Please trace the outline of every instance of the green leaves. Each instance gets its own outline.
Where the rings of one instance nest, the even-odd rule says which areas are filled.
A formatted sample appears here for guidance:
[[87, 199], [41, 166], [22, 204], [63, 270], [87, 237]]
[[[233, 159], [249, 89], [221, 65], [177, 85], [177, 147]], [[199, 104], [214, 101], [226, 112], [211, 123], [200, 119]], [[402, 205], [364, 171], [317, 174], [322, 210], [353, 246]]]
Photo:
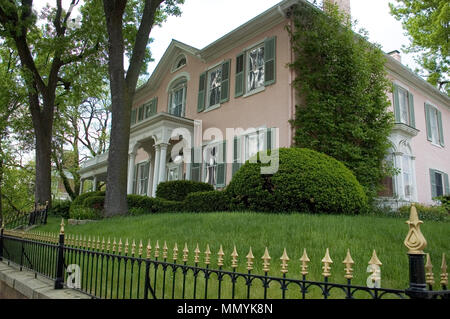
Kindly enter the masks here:
[[375, 197], [378, 184], [383, 175], [381, 162], [388, 149], [388, 138], [392, 125], [392, 115], [388, 110], [389, 102], [386, 94], [391, 88], [384, 68], [385, 58], [378, 46], [370, 44], [365, 37], [356, 34], [351, 30], [352, 24], [333, 6], [329, 8], [326, 15], [311, 9], [307, 6], [299, 5], [294, 18], [295, 29], [288, 29], [296, 58], [290, 66], [299, 75], [293, 83], [301, 98], [301, 103], [296, 106], [296, 117], [291, 123], [296, 129], [295, 146], [309, 148], [329, 155], [341, 161], [352, 170], [360, 183], [364, 186], [369, 197]]

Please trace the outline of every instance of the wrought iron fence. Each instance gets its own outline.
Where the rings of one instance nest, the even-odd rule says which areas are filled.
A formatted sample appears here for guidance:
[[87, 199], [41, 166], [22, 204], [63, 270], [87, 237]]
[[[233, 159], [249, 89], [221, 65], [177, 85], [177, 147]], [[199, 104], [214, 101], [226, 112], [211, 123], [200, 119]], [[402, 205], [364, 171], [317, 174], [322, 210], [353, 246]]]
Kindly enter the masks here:
[[[381, 263], [374, 250], [369, 264], [372, 270], [368, 286], [353, 285], [353, 267], [354, 263], [349, 250], [343, 262], [345, 269], [345, 284], [330, 282], [333, 261], [327, 249], [322, 260], [322, 281], [308, 280], [310, 260], [305, 249], [300, 260], [301, 278], [288, 278], [289, 267], [291, 262], [286, 250], [282, 253], [280, 276], [270, 275], [272, 259], [267, 248], [261, 258], [263, 274], [255, 273], [254, 268], [256, 262], [251, 247], [245, 258], [246, 273], [237, 271], [239, 261], [236, 246], [227, 261], [221, 245], [214, 258], [209, 246], [202, 253], [197, 245], [192, 253], [187, 245], [180, 251], [176, 243], [170, 251], [165, 242], [161, 248], [157, 240], [153, 248], [149, 240], [145, 247], [143, 242], [103, 239], [74, 235], [64, 233], [64, 222], [62, 220], [60, 234], [20, 232], [1, 228], [0, 239], [0, 258], [32, 270], [54, 280], [56, 290], [67, 286], [84, 292], [95, 298], [116, 299], [195, 299], [200, 298], [209, 299], [249, 299], [296, 298], [300, 299], [315, 298], [374, 298], [450, 298], [450, 290], [447, 290], [448, 276], [445, 255], [443, 255], [439, 285], [441, 290], [433, 290], [435, 284], [430, 257], [422, 252], [427, 243], [420, 230], [420, 224], [415, 207], [412, 207], [409, 223], [410, 230], [404, 242], [408, 248], [410, 281], [410, 285], [406, 290], [382, 288], [377, 285]], [[231, 269], [224, 269], [225, 261], [230, 262]], [[218, 265], [213, 269], [212, 264]]]
[[33, 211], [29, 212], [21, 212], [7, 216], [2, 220], [0, 220], [5, 229], [14, 229], [21, 228], [34, 225], [43, 224], [47, 224], [48, 208], [48, 201], [44, 205], [36, 204]]

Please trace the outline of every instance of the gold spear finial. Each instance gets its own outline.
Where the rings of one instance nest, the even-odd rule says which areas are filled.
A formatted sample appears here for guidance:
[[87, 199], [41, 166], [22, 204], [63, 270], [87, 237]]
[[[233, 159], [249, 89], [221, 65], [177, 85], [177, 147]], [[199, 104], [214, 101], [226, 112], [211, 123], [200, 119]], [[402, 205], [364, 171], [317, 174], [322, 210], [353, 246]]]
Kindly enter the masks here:
[[105, 239], [103, 236], [101, 246], [101, 250], [104, 251], [105, 247]]
[[446, 262], [445, 253], [443, 253], [442, 260], [441, 268], [440, 283], [441, 285], [446, 286], [448, 285], [448, 279], [447, 266]]
[[343, 261], [344, 266], [345, 264], [345, 276], [343, 276], [347, 279], [352, 279], [353, 277], [353, 270], [352, 265], [353, 267], [354, 262], [350, 254], [350, 250], [348, 248], [346, 257]]
[[247, 259], [247, 270], [249, 271], [253, 270], [254, 260], [255, 257], [254, 256], [252, 252], [252, 249], [251, 246], [249, 252], [246, 257]]
[[432, 286], [435, 282], [434, 279], [434, 275], [432, 269], [433, 268], [430, 257], [429, 253], [427, 253], [426, 256], [426, 262], [425, 266], [426, 272], [425, 277], [426, 275], [426, 282], [427, 284]]
[[[98, 235], [97, 239], [97, 243], [96, 248], [98, 251], [100, 248], [100, 239]], [[77, 240], [78, 242], [78, 239]]]
[[124, 249], [124, 254], [127, 255], [129, 250], [129, 242], [127, 237], [125, 242]]
[[131, 255], [134, 256], [135, 256], [136, 250], [136, 244], [135, 239], [133, 239], [131, 247]]
[[414, 203], [413, 205], [412, 203], [410, 211], [410, 218], [406, 222], [409, 226], [409, 230], [404, 242], [404, 245], [409, 249], [408, 254], [423, 254], [423, 250], [427, 246], [427, 242], [422, 233], [420, 229], [420, 224], [424, 224], [420, 219], [419, 221], [417, 210]]
[[382, 264], [380, 260], [378, 258], [374, 249], [373, 252], [371, 259], [368, 263], [371, 266], [372, 270], [372, 275], [369, 277], [371, 278], [373, 283], [376, 283], [380, 281], [380, 267]]
[[195, 263], [199, 263], [199, 257], [200, 251], [198, 243], [197, 243], [196, 247], [194, 251], [194, 261]]
[[268, 251], [268, 249], [266, 246], [264, 254], [262, 257], [263, 263], [263, 271], [267, 273], [268, 272], [270, 271], [270, 262], [271, 258]]
[[205, 264], [208, 265], [210, 264], [210, 261], [211, 251], [208, 243], [207, 246], [205, 253]]
[[88, 237], [87, 248], [90, 249], [91, 245], [91, 236]]
[[287, 254], [286, 249], [285, 247], [282, 255], [280, 259], [282, 261], [281, 266], [281, 272], [284, 274], [288, 273], [288, 263], [290, 260]]
[[308, 274], [308, 264], [310, 261], [309, 257], [307, 255], [306, 248], [304, 248], [304, 251], [302, 257], [301, 256], [300, 260], [302, 263], [301, 270], [301, 274], [305, 276]]
[[378, 258], [375, 250], [373, 250], [373, 253], [371, 258], [369, 262], [367, 263], [370, 265], [374, 265], [381, 266], [382, 264], [380, 260]]
[[143, 253], [143, 245], [142, 240], [141, 238], [139, 243], [138, 250], [138, 255], [140, 259]]
[[188, 255], [189, 251], [186, 241], [185, 244], [183, 251], [183, 262], [188, 262]]
[[154, 254], [155, 258], [158, 258], [159, 256], [159, 247], [160, 249], [159, 245], [159, 242], [158, 239], [155, 245], [155, 250]]
[[146, 253], [146, 258], [149, 259], [150, 259], [151, 255], [151, 250], [152, 246], [151, 248], [150, 238], [148, 241]]
[[116, 248], [117, 244], [116, 239], [114, 236], [112, 249], [113, 255], [116, 251]]
[[234, 244], [234, 248], [232, 254], [231, 252], [232, 262], [231, 266], [234, 270], [235, 269], [238, 267], [237, 262], [238, 253], [237, 252], [236, 246]]
[[164, 241], [163, 248], [163, 259], [167, 259], [168, 255], [168, 249], [166, 241]]
[[119, 238], [118, 249], [118, 254], [120, 254], [122, 250], [122, 246], [123, 244], [121, 238]]
[[218, 252], [218, 266], [220, 266], [220, 267], [224, 265], [224, 258], [223, 258], [225, 254], [224, 255], [223, 249], [221, 244]]
[[64, 235], [65, 230], [64, 229], [65, 224], [64, 223], [64, 218], [62, 218], [60, 226], [60, 233], [58, 234], [63, 235]]
[[331, 265], [333, 262], [329, 254], [329, 250], [327, 247], [326, 252], [326, 253], [322, 260], [322, 263], [325, 265], [322, 267], [323, 271], [322, 275], [327, 278], [331, 276]]
[[106, 251], [109, 252], [110, 251], [111, 241], [110, 242], [110, 238], [109, 236], [107, 242], [106, 247]]
[[173, 259], [175, 262], [178, 258], [178, 250], [177, 243], [175, 243], [173, 250]]

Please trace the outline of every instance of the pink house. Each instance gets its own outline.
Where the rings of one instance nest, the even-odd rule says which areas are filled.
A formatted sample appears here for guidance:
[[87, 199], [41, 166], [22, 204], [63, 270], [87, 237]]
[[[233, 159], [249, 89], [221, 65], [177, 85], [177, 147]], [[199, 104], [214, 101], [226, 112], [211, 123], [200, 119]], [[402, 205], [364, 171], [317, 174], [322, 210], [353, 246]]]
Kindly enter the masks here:
[[[172, 41], [147, 83], [137, 90], [132, 112], [131, 133], [129, 148], [128, 192], [154, 196], [158, 182], [185, 179], [209, 182], [219, 190], [229, 183], [234, 173], [247, 159], [260, 150], [293, 146], [293, 130], [288, 121], [294, 117], [296, 101], [296, 93], [291, 84], [296, 76], [287, 66], [293, 59], [289, 36], [285, 27], [293, 22], [290, 17], [291, 7], [301, 0], [285, 0], [202, 49], [197, 49], [176, 40]], [[433, 204], [432, 197], [450, 193], [448, 177], [450, 173], [450, 99], [401, 64], [397, 51], [387, 55], [386, 67], [395, 87], [395, 94], [389, 94], [396, 119], [396, 125], [391, 135], [392, 149], [390, 158], [401, 173], [386, 181], [386, 190], [381, 198], [394, 207], [410, 201]], [[83, 179], [106, 180], [107, 154], [103, 154], [85, 163], [80, 172]], [[336, 1], [345, 11], [350, 9], [349, 0]]]

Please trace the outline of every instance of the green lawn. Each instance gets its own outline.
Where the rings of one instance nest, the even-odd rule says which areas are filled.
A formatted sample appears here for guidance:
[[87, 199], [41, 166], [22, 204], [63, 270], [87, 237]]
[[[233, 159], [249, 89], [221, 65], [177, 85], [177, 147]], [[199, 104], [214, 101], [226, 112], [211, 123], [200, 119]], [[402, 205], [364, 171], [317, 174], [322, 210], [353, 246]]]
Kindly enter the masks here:
[[[328, 247], [333, 261], [331, 282], [345, 283], [343, 262], [348, 248], [355, 263], [353, 284], [365, 286], [368, 275], [366, 270], [374, 248], [381, 262], [381, 287], [403, 289], [408, 286], [408, 266], [407, 249], [403, 243], [409, 228], [403, 219], [362, 216], [286, 214], [234, 213], [218, 213], [204, 214], [176, 213], [150, 215], [134, 217], [119, 217], [107, 219], [85, 225], [65, 226], [65, 233], [108, 238], [125, 241], [128, 237], [131, 246], [132, 238], [138, 243], [142, 239], [145, 247], [149, 238], [153, 248], [158, 239], [161, 248], [166, 240], [169, 248], [169, 261], [171, 261], [173, 245], [177, 242], [179, 250], [178, 254], [180, 263], [185, 241], [189, 248], [189, 264], [193, 264], [193, 252], [198, 242], [202, 254], [200, 266], [204, 266], [204, 252], [208, 243], [211, 249], [211, 268], [217, 268], [217, 251], [222, 244], [225, 254], [225, 264], [224, 269], [231, 270], [231, 253], [235, 244], [238, 252], [238, 272], [246, 273], [246, 256], [251, 245], [255, 258], [254, 273], [263, 274], [261, 257], [264, 253], [264, 248], [268, 247], [271, 258], [271, 269], [268, 275], [281, 277], [280, 266], [280, 258], [285, 247], [290, 259], [288, 277], [301, 279], [299, 259], [306, 247], [310, 261], [308, 280], [322, 281], [322, 260]], [[450, 232], [449, 223], [426, 221], [421, 228], [428, 243], [426, 250], [430, 254], [434, 267], [435, 279], [439, 278], [442, 253], [448, 255], [450, 246]], [[60, 219], [50, 217], [48, 224], [35, 229], [35, 231], [59, 232]], [[272, 296], [279, 295], [279, 288]]]

